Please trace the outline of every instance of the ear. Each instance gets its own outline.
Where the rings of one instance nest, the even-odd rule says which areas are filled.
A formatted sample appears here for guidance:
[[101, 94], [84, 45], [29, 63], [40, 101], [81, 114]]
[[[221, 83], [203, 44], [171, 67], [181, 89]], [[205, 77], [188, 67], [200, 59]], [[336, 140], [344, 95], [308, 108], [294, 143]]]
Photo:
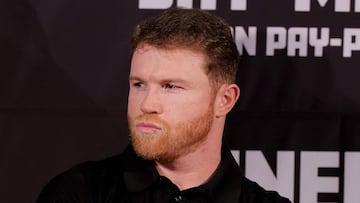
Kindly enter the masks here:
[[228, 112], [232, 109], [238, 99], [240, 95], [240, 91], [239, 87], [235, 84], [223, 84], [219, 89], [216, 95], [215, 104], [214, 106], [215, 110], [215, 116], [218, 117], [222, 117], [226, 116]]

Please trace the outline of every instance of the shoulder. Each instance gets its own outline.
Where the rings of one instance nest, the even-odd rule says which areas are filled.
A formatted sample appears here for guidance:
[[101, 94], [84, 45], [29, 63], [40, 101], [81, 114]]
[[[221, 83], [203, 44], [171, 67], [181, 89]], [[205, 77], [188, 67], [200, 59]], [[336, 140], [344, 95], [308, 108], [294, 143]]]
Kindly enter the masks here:
[[100, 191], [106, 192], [107, 188], [111, 187], [122, 178], [122, 174], [125, 156], [123, 154], [115, 156], [99, 161], [90, 161], [79, 164], [58, 175], [51, 179], [43, 189], [38, 198], [37, 203], [77, 202], [92, 202], [93, 199], [99, 199], [98, 195], [102, 193]]
[[241, 201], [239, 202], [248, 203], [291, 203], [288, 199], [281, 196], [276, 192], [274, 191], [268, 191], [263, 188], [257, 184], [257, 183], [250, 180], [245, 177], [243, 177], [241, 182]]

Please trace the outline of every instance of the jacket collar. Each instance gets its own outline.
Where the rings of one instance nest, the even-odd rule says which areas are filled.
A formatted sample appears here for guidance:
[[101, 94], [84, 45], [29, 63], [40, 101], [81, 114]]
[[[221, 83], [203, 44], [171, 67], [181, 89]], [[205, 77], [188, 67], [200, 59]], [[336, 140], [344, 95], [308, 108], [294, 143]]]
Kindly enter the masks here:
[[[241, 183], [242, 179], [242, 175], [239, 167], [231, 154], [230, 149], [224, 143], [222, 149], [221, 161], [219, 166], [212, 177], [204, 184], [198, 187], [192, 188], [187, 190], [194, 192], [194, 191], [203, 192], [207, 193], [214, 202], [222, 202], [224, 198], [236, 201], [240, 198]], [[130, 192], [138, 192], [144, 190], [148, 188], [153, 184], [160, 179], [160, 176], [156, 169], [153, 161], [147, 161], [137, 156], [131, 145], [125, 150], [126, 164], [124, 174], [124, 180], [126, 188]]]

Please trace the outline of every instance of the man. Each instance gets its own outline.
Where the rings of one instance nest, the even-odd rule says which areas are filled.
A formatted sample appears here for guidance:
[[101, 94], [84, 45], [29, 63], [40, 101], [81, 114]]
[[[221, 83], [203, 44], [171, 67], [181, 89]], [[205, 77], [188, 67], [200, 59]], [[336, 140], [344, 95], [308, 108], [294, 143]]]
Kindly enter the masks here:
[[222, 19], [200, 10], [170, 9], [155, 17], [144, 21], [136, 27], [132, 37], [132, 58], [129, 78], [130, 86], [128, 101], [128, 117], [132, 146], [128, 147], [123, 154], [98, 162], [88, 162], [75, 167], [53, 179], [46, 187], [40, 195], [37, 203], [52, 202], [157, 202], [210, 202], [277, 203], [290, 202], [274, 192], [267, 192], [255, 183], [250, 181], [241, 175], [240, 170], [223, 141], [223, 130], [227, 113], [232, 109], [240, 94], [238, 86], [234, 84], [239, 57], [237, 49], [228, 26]]

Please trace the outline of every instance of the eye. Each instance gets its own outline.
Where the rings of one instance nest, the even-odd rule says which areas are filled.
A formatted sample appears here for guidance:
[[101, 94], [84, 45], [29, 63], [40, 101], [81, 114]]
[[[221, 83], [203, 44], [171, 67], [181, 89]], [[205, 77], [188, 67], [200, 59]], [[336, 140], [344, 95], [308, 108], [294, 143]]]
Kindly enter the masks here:
[[144, 83], [142, 82], [133, 82], [132, 85], [133, 86], [137, 88], [143, 87], [144, 85]]
[[178, 85], [176, 85], [172, 83], [165, 83], [162, 87], [165, 91], [169, 92], [173, 92], [174, 93], [179, 91], [183, 89], [183, 87]]
[[168, 83], [164, 85], [164, 88], [167, 89], [172, 89], [179, 88], [179, 87], [170, 83]]

